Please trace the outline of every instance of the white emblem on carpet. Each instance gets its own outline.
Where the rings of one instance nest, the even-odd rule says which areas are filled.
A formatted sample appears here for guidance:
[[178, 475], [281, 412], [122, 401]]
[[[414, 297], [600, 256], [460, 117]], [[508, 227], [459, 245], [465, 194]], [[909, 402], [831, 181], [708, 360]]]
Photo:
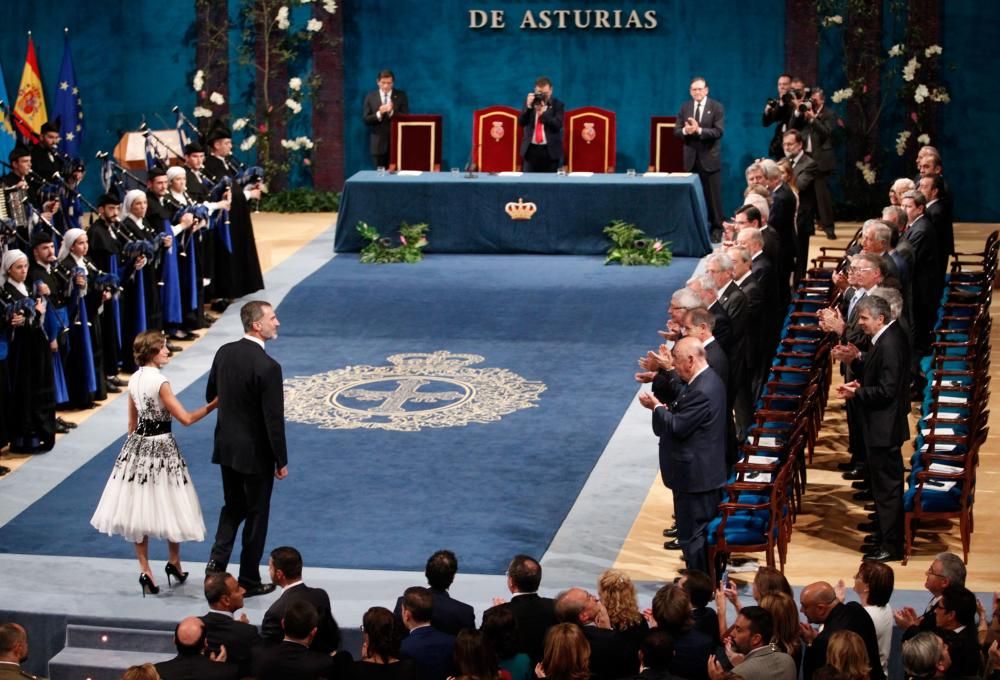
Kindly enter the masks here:
[[389, 356], [387, 366], [350, 366], [310, 376], [297, 376], [285, 380], [286, 420], [330, 429], [375, 428], [398, 431], [418, 431], [424, 428], [465, 426], [470, 423], [488, 423], [519, 410], [535, 407], [546, 386], [539, 381], [530, 381], [504, 368], [472, 368], [485, 360], [484, 356], [437, 351], [432, 353], [406, 353]]

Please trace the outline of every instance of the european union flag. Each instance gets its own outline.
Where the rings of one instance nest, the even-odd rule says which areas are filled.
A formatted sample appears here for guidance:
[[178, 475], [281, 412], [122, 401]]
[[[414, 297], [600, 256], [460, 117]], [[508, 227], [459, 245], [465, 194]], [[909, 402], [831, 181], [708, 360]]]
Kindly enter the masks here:
[[79, 158], [84, 131], [84, 115], [81, 98], [72, 61], [68, 32], [66, 28], [65, 37], [64, 52], [59, 77], [55, 105], [52, 119], [59, 122], [61, 137], [59, 145], [60, 150], [74, 158]]
[[0, 110], [0, 159], [6, 160], [10, 151], [13, 149], [16, 143], [16, 138], [13, 126], [6, 112], [8, 107], [11, 103], [6, 90], [4, 72], [0, 64], [0, 98], [4, 103], [4, 108]]

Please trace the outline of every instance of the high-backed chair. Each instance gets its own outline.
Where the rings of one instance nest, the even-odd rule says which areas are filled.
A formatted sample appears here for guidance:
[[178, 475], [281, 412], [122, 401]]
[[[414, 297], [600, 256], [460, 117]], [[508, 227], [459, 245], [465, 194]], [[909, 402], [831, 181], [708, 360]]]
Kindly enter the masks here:
[[596, 107], [588, 106], [566, 111], [564, 120], [563, 149], [567, 171], [576, 172], [613, 173], [615, 169], [616, 141], [616, 114], [612, 111]]
[[389, 170], [405, 170], [439, 171], [442, 157], [442, 116], [438, 114], [399, 114], [392, 117], [390, 136], [390, 153]]
[[522, 128], [518, 123], [519, 111], [511, 106], [495, 105], [473, 111], [472, 165], [481, 172], [501, 172], [521, 170], [522, 160], [518, 150], [522, 134]]
[[675, 136], [674, 131], [677, 125], [676, 116], [653, 116], [650, 120], [650, 158], [648, 170], [652, 172], [683, 172], [683, 141]]

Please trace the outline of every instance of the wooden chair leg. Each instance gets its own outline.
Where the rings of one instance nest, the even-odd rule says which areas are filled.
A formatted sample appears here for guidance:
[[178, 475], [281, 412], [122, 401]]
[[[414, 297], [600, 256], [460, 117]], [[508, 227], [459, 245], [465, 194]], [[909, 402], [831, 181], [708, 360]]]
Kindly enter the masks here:
[[904, 514], [904, 531], [905, 539], [904, 554], [901, 563], [905, 567], [912, 551], [912, 527], [911, 523], [912, 517], [911, 513], [908, 512]]

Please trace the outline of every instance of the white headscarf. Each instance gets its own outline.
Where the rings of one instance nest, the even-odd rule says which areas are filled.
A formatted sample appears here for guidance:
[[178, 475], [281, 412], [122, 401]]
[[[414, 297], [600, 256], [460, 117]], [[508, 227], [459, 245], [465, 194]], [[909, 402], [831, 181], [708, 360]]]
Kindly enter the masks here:
[[[28, 261], [27, 255], [23, 251], [16, 249], [10, 249], [3, 255], [0, 274], [0, 285], [6, 284], [9, 279], [8, 271], [17, 262], [22, 259]], [[17, 285], [14, 281], [11, 285]]]
[[184, 176], [186, 178], [186, 171], [184, 167], [180, 166], [170, 166], [166, 172], [167, 180], [172, 182], [175, 178]]
[[83, 229], [75, 228], [71, 228], [65, 232], [60, 248], [57, 260], [62, 261], [70, 252], [70, 250], [75, 242], [81, 235], [85, 235], [86, 233]]
[[123, 200], [122, 211], [123, 218], [127, 216], [131, 216], [135, 219], [131, 214], [130, 210], [135, 200], [141, 197], [146, 199], [146, 193], [143, 191], [138, 189], [134, 189], [127, 192]]

